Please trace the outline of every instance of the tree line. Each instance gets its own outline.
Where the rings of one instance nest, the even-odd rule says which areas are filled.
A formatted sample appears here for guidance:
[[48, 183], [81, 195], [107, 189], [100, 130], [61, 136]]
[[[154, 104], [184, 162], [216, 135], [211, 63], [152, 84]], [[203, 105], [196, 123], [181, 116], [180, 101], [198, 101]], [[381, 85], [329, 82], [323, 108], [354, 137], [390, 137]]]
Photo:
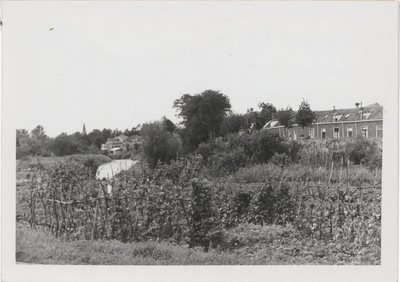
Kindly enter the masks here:
[[248, 133], [260, 130], [269, 120], [276, 119], [285, 127], [290, 127], [295, 123], [303, 127], [312, 123], [315, 118], [315, 114], [311, 109], [307, 101], [303, 99], [297, 112], [289, 108], [277, 110], [273, 104], [262, 102], [258, 104], [259, 111], [251, 111], [243, 114], [232, 112], [230, 98], [219, 91], [207, 90], [193, 95], [185, 94], [174, 101], [172, 105], [181, 121], [177, 125], [165, 117], [158, 121], [151, 122], [143, 125], [140, 130], [136, 127], [123, 131], [107, 129], [99, 130], [94, 130], [88, 134], [78, 132], [71, 134], [62, 133], [55, 138], [51, 138], [46, 135], [43, 127], [39, 125], [30, 132], [24, 129], [17, 129], [17, 158], [28, 156], [62, 156], [74, 154], [97, 153], [108, 138], [122, 134], [128, 136], [141, 135], [144, 140], [139, 151], [153, 168], [157, 162], [168, 163], [182, 155], [195, 152], [201, 144], [219, 137], [224, 137], [242, 132]]
[[76, 132], [72, 134], [62, 133], [54, 138], [47, 136], [42, 125], [39, 125], [29, 132], [25, 129], [16, 129], [16, 155], [17, 159], [27, 156], [40, 156], [44, 157], [53, 156], [62, 156], [75, 154], [98, 153], [102, 145], [106, 142], [108, 138], [123, 134], [129, 137], [141, 133], [137, 128], [127, 129], [124, 131], [108, 129], [105, 128], [101, 130], [96, 129], [88, 134], [84, 134], [80, 132]]

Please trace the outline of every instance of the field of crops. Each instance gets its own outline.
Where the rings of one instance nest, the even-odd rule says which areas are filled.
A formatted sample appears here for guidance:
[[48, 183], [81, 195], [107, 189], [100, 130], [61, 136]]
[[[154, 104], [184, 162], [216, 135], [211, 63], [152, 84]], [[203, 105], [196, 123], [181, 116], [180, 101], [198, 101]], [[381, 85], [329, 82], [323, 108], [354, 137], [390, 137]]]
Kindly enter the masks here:
[[[17, 260], [35, 263], [53, 263], [58, 260], [51, 250], [40, 257], [24, 234], [35, 234], [39, 245], [50, 237], [75, 259], [64, 258], [58, 263], [67, 264], [261, 264], [380, 264], [381, 226], [381, 169], [354, 165], [344, 158], [311, 150], [304, 153], [300, 163], [290, 163], [282, 156], [277, 155], [267, 164], [247, 166], [232, 174], [213, 176], [200, 157], [190, 157], [150, 170], [143, 165], [117, 175], [113, 180], [95, 180], [91, 167], [72, 161], [61, 161], [51, 165], [38, 165], [33, 162], [29, 164], [28, 177], [24, 177], [23, 161], [19, 163], [20, 178], [26, 179], [17, 182], [17, 219], [21, 224], [17, 226]], [[130, 250], [126, 261], [114, 260], [108, 256], [87, 261], [79, 259], [73, 246], [81, 245], [102, 247], [107, 252], [111, 245]], [[154, 251], [147, 254], [134, 250], [147, 247]], [[171, 249], [165, 257], [154, 255], [166, 249]], [[171, 258], [179, 254], [181, 259], [175, 261]], [[97, 250], [90, 249], [95, 258]]]

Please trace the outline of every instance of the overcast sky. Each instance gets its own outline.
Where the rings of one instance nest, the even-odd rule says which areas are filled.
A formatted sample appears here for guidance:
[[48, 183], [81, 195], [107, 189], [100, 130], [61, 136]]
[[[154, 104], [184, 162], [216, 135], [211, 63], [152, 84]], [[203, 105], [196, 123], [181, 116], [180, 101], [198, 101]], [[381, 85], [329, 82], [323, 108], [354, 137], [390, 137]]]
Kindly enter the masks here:
[[397, 25], [396, 2], [357, 2], [353, 1], [327, 2], [159, 2], [125, 1], [53, 2], [49, 1], [31, 2], [16, 1], [4, 3], [4, 56], [3, 105], [12, 114], [2, 121], [15, 124], [15, 128], [31, 130], [37, 125], [42, 125], [49, 136], [54, 137], [63, 132], [70, 134], [81, 130], [84, 122], [88, 131], [107, 128], [124, 130], [146, 122], [158, 120], [165, 116], [177, 123], [173, 102], [184, 94], [196, 94], [208, 89], [219, 90], [230, 98], [233, 112], [243, 113], [249, 108], [256, 108], [259, 102], [273, 103], [278, 109], [290, 106], [296, 111], [302, 99], [308, 100], [313, 110], [324, 110], [334, 108], [352, 108], [357, 101], [367, 105], [377, 102], [383, 105], [390, 103], [390, 95], [397, 92]]

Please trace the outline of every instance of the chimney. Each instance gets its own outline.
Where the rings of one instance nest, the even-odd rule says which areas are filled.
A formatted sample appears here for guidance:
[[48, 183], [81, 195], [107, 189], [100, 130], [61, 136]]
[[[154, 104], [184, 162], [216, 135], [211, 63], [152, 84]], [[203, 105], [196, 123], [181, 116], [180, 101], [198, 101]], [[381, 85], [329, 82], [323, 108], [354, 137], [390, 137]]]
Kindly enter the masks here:
[[253, 112], [253, 108], [250, 108], [250, 112]]
[[333, 105], [333, 109], [335, 112], [335, 105]]

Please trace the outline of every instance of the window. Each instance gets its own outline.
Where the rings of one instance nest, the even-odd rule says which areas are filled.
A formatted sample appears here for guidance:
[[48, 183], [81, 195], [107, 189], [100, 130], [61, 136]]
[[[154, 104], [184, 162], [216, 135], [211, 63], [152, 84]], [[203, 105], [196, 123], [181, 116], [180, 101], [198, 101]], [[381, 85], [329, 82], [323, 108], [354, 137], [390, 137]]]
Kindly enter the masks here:
[[295, 129], [293, 132], [293, 137], [294, 135], [293, 140], [297, 140], [297, 134]]
[[362, 136], [364, 137], [368, 137], [368, 126], [362, 126]]
[[339, 128], [337, 127], [335, 127], [333, 133], [333, 138], [339, 138], [340, 136]]
[[339, 121], [342, 117], [344, 115], [334, 115], [333, 118], [334, 123], [335, 122]]
[[353, 135], [353, 131], [352, 127], [348, 127], [347, 130], [347, 137], [352, 137]]
[[370, 112], [367, 112], [362, 114], [362, 119], [365, 120], [363, 119], [368, 119], [371, 114]]
[[310, 128], [309, 131], [309, 137], [312, 139], [314, 139], [315, 135], [314, 137], [314, 128]]
[[324, 128], [322, 129], [321, 130], [321, 138], [324, 139], [326, 138], [326, 129]]
[[345, 118], [347, 118], [351, 115], [349, 113], [345, 115]]
[[377, 125], [376, 128], [376, 137], [383, 137], [383, 126], [381, 125]]

